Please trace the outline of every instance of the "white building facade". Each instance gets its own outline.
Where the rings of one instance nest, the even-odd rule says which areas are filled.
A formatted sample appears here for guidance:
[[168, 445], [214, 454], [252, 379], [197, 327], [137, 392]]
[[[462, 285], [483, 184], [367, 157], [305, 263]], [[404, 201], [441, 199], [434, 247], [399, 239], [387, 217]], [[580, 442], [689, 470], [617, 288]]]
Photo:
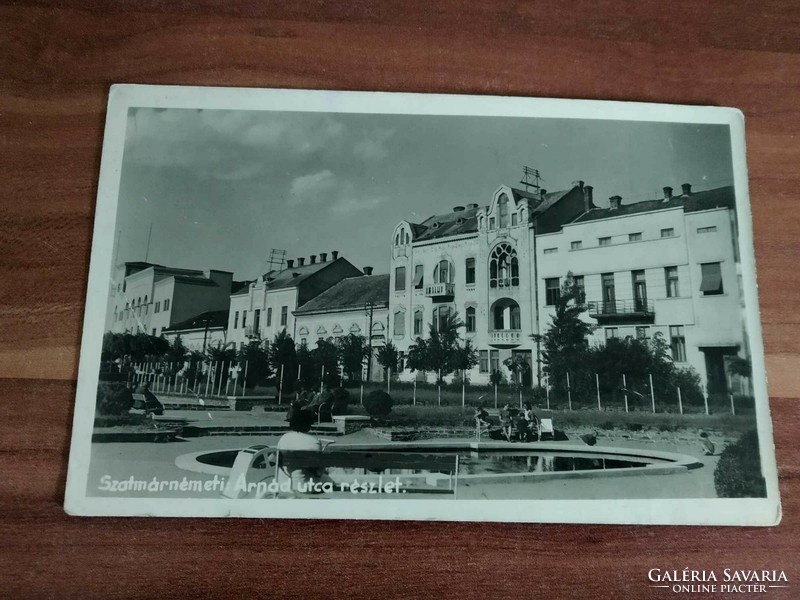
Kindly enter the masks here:
[[[576, 181], [570, 189], [553, 193], [544, 190], [534, 193], [502, 186], [495, 191], [488, 206], [473, 204], [455, 207], [451, 213], [434, 216], [421, 223], [401, 222], [393, 231], [389, 300], [390, 340], [405, 354], [418, 337], [427, 337], [430, 323], [436, 326], [449, 314], [457, 313], [466, 326], [460, 333], [478, 350], [479, 364], [466, 375], [473, 383], [489, 383], [490, 372], [497, 371], [510, 375], [502, 361], [517, 356], [532, 366], [524, 383], [532, 385], [536, 380], [535, 363], [538, 349], [534, 337], [539, 331], [537, 309], [536, 232], [553, 230], [592, 208], [591, 188]], [[407, 370], [399, 374], [400, 379], [425, 378], [433, 380], [436, 374], [412, 373]]]
[[741, 290], [733, 187], [727, 187], [693, 193], [689, 184], [684, 184], [680, 195], [672, 195], [672, 188], [664, 188], [664, 198], [626, 205], [619, 196], [611, 197], [609, 208], [594, 209], [556, 231], [538, 236], [536, 257], [540, 279], [538, 307], [543, 327], [547, 328], [562, 282], [569, 271], [584, 291], [589, 308], [584, 318], [597, 327], [589, 343], [602, 343], [611, 337], [651, 339], [658, 332], [669, 345], [675, 365], [693, 367], [711, 393], [726, 390], [726, 357], [749, 355], [744, 330], [743, 298]]

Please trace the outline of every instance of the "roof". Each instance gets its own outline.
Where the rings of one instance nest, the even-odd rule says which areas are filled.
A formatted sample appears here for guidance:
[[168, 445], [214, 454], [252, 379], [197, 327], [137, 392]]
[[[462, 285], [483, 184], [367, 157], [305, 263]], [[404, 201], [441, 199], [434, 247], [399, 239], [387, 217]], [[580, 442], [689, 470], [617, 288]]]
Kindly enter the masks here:
[[232, 281], [231, 288], [232, 294], [236, 294], [243, 291], [246, 292], [249, 285], [254, 281], [250, 280], [246, 280], [242, 281]]
[[[474, 233], [478, 231], [477, 214], [481, 207], [477, 206], [462, 210], [433, 216], [419, 224], [411, 224], [415, 237], [414, 242], [437, 239], [462, 234]], [[527, 203], [531, 218], [546, 211], [574, 188], [542, 194], [522, 190], [510, 187], [515, 204]]]
[[207, 322], [209, 328], [227, 327], [229, 312], [228, 310], [219, 310], [215, 311], [208, 311], [191, 318], [175, 324], [170, 327], [164, 329], [163, 331], [180, 331], [205, 328]]
[[379, 275], [363, 276], [346, 278], [329, 288], [294, 311], [294, 315], [340, 311], [351, 309], [363, 309], [366, 303], [371, 302], [376, 306], [388, 306], [389, 296], [390, 277], [387, 273]]
[[[287, 268], [280, 271], [270, 270], [258, 279], [264, 282], [264, 287], [269, 290], [286, 289], [298, 287], [302, 282], [323, 269], [339, 261], [343, 261], [347, 262], [345, 258], [340, 257], [335, 260], [323, 262], [318, 262], [301, 266], [295, 265], [292, 269]], [[245, 286], [237, 292], [234, 292], [230, 295], [242, 295], [248, 293], [248, 286]]]
[[735, 208], [735, 195], [733, 186], [726, 186], [709, 190], [693, 192], [689, 196], [676, 195], [669, 200], [659, 199], [649, 200], [628, 204], [622, 204], [618, 209], [604, 208], [596, 208], [584, 213], [572, 222], [579, 223], [614, 217], [630, 215], [659, 210], [682, 207], [685, 212], [693, 212], [709, 210], [716, 208]]

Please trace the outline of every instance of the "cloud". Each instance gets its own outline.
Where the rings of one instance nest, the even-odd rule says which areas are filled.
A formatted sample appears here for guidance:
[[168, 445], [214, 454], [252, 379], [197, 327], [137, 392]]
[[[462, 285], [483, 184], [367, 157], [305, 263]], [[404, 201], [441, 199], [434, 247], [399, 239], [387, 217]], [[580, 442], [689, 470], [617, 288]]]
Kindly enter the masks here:
[[294, 202], [314, 202], [334, 192], [338, 183], [337, 177], [330, 170], [327, 169], [317, 172], [297, 177], [292, 181], [289, 187], [289, 192]]
[[373, 129], [363, 134], [361, 139], [354, 145], [353, 152], [356, 157], [366, 161], [376, 161], [385, 159], [389, 154], [388, 143], [395, 134], [395, 130], [383, 129]]
[[346, 195], [338, 198], [331, 204], [331, 211], [340, 214], [347, 214], [358, 211], [375, 209], [386, 201], [386, 198], [382, 196]]

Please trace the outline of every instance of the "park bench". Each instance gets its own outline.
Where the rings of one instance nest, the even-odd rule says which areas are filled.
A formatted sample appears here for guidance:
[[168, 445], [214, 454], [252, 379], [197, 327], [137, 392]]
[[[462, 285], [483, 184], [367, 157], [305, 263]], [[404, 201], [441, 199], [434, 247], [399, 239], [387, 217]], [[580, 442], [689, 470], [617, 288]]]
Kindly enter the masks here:
[[[408, 492], [447, 493], [457, 497], [459, 466], [459, 458], [457, 454], [447, 455], [412, 452], [360, 450], [336, 450], [310, 451], [282, 450], [260, 445], [241, 450], [236, 457], [229, 479], [229, 486], [222, 495], [231, 498], [243, 497], [234, 488], [235, 483], [244, 475], [248, 483], [254, 479], [253, 475], [260, 480], [264, 480], [264, 469], [274, 463], [274, 481], [278, 481], [282, 469], [286, 477], [290, 477], [290, 471], [301, 469], [326, 470], [330, 468], [361, 468], [367, 471], [380, 472], [389, 469], [401, 469], [442, 474], [448, 476], [448, 488], [433, 487], [417, 488], [404, 488]], [[381, 494], [396, 493], [402, 491], [383, 489], [376, 492]], [[363, 478], [363, 475], [356, 475], [353, 479]], [[386, 475], [387, 480], [396, 475]], [[398, 475], [401, 479], [409, 475]], [[251, 474], [251, 468], [257, 472]], [[335, 491], [342, 491], [341, 486]], [[375, 473], [369, 475], [374, 479]]]

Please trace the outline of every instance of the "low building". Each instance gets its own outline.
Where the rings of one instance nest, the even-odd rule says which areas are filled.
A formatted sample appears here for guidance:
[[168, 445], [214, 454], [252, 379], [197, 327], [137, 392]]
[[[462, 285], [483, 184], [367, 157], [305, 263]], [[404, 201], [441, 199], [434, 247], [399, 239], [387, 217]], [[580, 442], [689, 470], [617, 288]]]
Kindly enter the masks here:
[[228, 271], [183, 269], [148, 263], [126, 263], [124, 280], [118, 281], [112, 297], [111, 307], [110, 330], [117, 333], [126, 332], [135, 333], [142, 332], [157, 336], [165, 329], [209, 311], [228, 310], [231, 293], [236, 291], [239, 284], [233, 281], [233, 273]]
[[[388, 274], [372, 275], [371, 267], [364, 267], [364, 275], [343, 279], [294, 311], [296, 338], [297, 342], [313, 348], [317, 341], [323, 339], [334, 342], [337, 338], [351, 334], [364, 336], [375, 350], [386, 345], [388, 327], [389, 309], [389, 288], [390, 278]], [[368, 369], [371, 380], [381, 380], [382, 369], [376, 360], [373, 352], [372, 360]]]
[[163, 329], [162, 335], [172, 344], [176, 338], [180, 337], [183, 344], [189, 351], [204, 352], [207, 348], [220, 346], [226, 344], [228, 318], [229, 310], [219, 310], [206, 312], [171, 326]]
[[363, 275], [361, 271], [334, 251], [328, 261], [328, 253], [310, 256], [307, 263], [305, 257], [288, 260], [286, 268], [267, 272], [255, 281], [229, 297], [230, 310], [227, 328], [227, 341], [235, 344], [238, 349], [253, 340], [272, 340], [277, 333], [284, 330], [297, 340], [294, 311], [345, 278]]

